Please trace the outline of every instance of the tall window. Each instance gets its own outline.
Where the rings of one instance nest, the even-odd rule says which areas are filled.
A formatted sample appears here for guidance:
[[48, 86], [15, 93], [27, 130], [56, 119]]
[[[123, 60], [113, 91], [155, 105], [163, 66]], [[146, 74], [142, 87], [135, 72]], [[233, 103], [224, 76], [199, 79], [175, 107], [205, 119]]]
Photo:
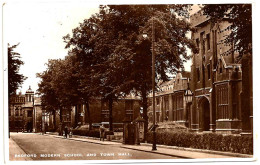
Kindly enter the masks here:
[[219, 85], [216, 87], [217, 93], [217, 115], [218, 119], [229, 119], [228, 112], [228, 91], [227, 84], [221, 84], [223, 85]]
[[196, 68], [197, 72], [196, 70], [197, 74], [197, 81], [200, 81], [200, 72], [199, 68]]
[[177, 95], [176, 98], [177, 98], [176, 101], [177, 104], [176, 109], [177, 107], [176, 111], [177, 115], [176, 113], [177, 117], [176, 115], [177, 118], [177, 122], [179, 120], [183, 120], [183, 94], [181, 93]]
[[199, 49], [199, 38], [197, 38], [196, 41], [196, 45]]
[[221, 59], [219, 61], [219, 73], [222, 73], [223, 72]]
[[16, 107], [15, 108], [15, 116], [19, 116], [19, 110], [18, 106]]
[[20, 116], [23, 116], [23, 112], [22, 107], [19, 107], [20, 111]]
[[210, 68], [210, 64], [208, 64], [207, 67], [208, 79], [211, 79], [211, 73]]
[[210, 50], [210, 36], [209, 32], [206, 36], [207, 44], [207, 50]]
[[201, 32], [200, 34], [200, 38], [202, 46], [202, 54], [205, 54], [205, 40], [203, 39], [204, 33], [205, 32]]

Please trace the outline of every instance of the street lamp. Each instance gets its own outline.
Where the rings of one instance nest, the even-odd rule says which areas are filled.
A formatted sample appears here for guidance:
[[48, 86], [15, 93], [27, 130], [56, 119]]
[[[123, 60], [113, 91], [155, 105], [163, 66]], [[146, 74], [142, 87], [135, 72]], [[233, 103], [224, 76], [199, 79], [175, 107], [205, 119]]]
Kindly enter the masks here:
[[193, 93], [190, 89], [189, 84], [189, 77], [188, 79], [188, 83], [187, 84], [188, 86], [185, 92], [184, 96], [187, 103], [188, 103], [192, 102], [193, 97]]
[[[156, 126], [155, 119], [156, 121], [155, 112], [155, 49], [154, 51], [155, 43], [155, 36], [154, 21], [154, 17], [152, 17], [152, 102], [153, 118], [153, 130], [152, 128], [153, 136], [153, 141], [152, 150], [157, 150], [156, 145], [156, 131], [155, 133]], [[149, 36], [147, 34], [143, 34], [143, 37], [146, 38]]]
[[154, 17], [152, 17], [152, 87], [153, 99], [152, 103], [153, 101], [153, 141], [152, 150], [157, 150], [156, 145], [156, 130], [155, 119], [156, 121], [155, 112], [155, 49], [154, 51], [155, 43], [155, 36], [154, 21]]

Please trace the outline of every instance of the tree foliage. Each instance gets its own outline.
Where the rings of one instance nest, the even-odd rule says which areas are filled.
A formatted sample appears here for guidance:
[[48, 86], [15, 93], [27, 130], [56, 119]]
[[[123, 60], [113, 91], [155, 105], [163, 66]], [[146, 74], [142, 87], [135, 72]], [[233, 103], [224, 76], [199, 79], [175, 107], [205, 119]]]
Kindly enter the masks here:
[[[185, 20], [188, 15], [188, 5], [110, 5], [108, 6], [100, 6], [100, 11], [82, 23], [77, 28], [73, 29], [73, 36], [68, 35], [63, 38], [67, 44], [66, 48], [69, 48], [69, 52], [73, 52], [82, 64], [82, 74], [86, 76], [83, 80], [88, 81], [86, 91], [92, 91], [96, 96], [100, 96], [104, 99], [112, 101], [120, 96], [124, 96], [130, 93], [134, 93], [142, 95], [145, 115], [145, 119], [148, 120], [147, 115], [147, 96], [151, 89], [152, 79], [151, 69], [152, 65], [151, 60], [151, 27], [152, 18], [154, 18], [155, 33], [156, 41], [155, 45], [156, 57], [156, 75], [157, 81], [161, 80], [168, 81], [167, 73], [175, 73], [179, 68], [183, 68], [183, 62], [188, 59], [187, 50], [189, 48], [195, 49], [194, 42], [185, 36], [191, 29], [189, 23]], [[144, 40], [143, 36], [144, 32], [148, 34], [148, 38]]]
[[26, 77], [19, 73], [20, 66], [24, 64], [24, 62], [19, 58], [21, 58], [19, 53], [15, 52], [15, 50], [19, 44], [18, 44], [11, 46], [8, 43], [8, 83], [9, 95], [16, 94], [16, 91], [19, 87], [26, 79]]
[[239, 53], [239, 57], [237, 58], [241, 58], [244, 54], [252, 54], [252, 5], [250, 4], [207, 4], [209, 5], [204, 5], [203, 10], [205, 15], [212, 17], [212, 21], [216, 22], [224, 19], [228, 19], [231, 24], [230, 29], [231, 29], [231, 33], [227, 36], [226, 37], [224, 42], [227, 44], [234, 44], [234, 51], [240, 52]]

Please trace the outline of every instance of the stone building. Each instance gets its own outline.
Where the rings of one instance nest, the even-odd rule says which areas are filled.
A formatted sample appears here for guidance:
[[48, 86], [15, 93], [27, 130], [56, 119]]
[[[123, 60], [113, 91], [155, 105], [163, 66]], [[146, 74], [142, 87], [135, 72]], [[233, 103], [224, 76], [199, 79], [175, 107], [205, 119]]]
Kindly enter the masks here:
[[34, 96], [34, 91], [32, 91], [30, 87], [29, 88], [23, 96], [20, 92], [18, 95], [14, 95], [10, 97], [9, 106], [9, 130], [12, 131], [17, 131], [36, 132], [41, 131], [41, 126], [42, 122], [41, 115], [42, 117], [41, 103], [40, 98]]
[[230, 33], [230, 23], [226, 20], [214, 23], [210, 22], [210, 18], [208, 18], [202, 14], [202, 10], [191, 16], [191, 24], [196, 30], [192, 34], [192, 38], [196, 43], [200, 53], [193, 54], [191, 70], [191, 88], [194, 94], [191, 115], [191, 126], [193, 131], [214, 131], [226, 133], [235, 133], [241, 131], [241, 107], [242, 75], [241, 64], [236, 63], [236, 53], [232, 53], [232, 45], [225, 45], [223, 41], [226, 35]]
[[[176, 77], [169, 81], [159, 84], [159, 88], [155, 95], [156, 99], [155, 98], [155, 102], [156, 122], [172, 121], [176, 121], [176, 122], [182, 125], [187, 125], [185, 126], [190, 127], [190, 104], [185, 101], [185, 99], [184, 95], [187, 89], [188, 89], [188, 85], [190, 74], [190, 72], [181, 72], [179, 71], [176, 76]], [[152, 116], [153, 112], [152, 111], [152, 107], [150, 106], [148, 111], [149, 121], [152, 122], [153, 120]], [[152, 101], [151, 95], [149, 98], [150, 102]]]

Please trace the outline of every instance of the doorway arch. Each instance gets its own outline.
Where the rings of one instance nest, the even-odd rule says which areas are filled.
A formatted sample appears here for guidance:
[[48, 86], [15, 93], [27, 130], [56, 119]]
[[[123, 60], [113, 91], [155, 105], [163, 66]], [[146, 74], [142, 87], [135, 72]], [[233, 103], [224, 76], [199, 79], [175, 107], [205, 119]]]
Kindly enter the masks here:
[[201, 126], [199, 127], [203, 130], [201, 131], [209, 131], [210, 129], [210, 103], [208, 99], [209, 98], [203, 97], [202, 97], [199, 106], [200, 104], [200, 122]]

